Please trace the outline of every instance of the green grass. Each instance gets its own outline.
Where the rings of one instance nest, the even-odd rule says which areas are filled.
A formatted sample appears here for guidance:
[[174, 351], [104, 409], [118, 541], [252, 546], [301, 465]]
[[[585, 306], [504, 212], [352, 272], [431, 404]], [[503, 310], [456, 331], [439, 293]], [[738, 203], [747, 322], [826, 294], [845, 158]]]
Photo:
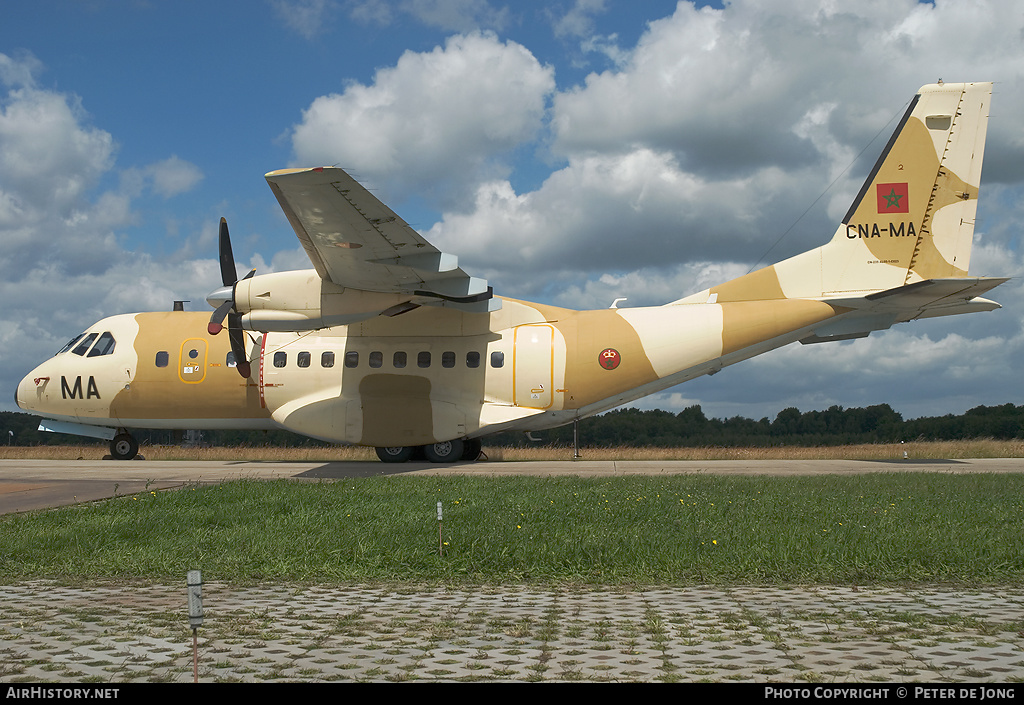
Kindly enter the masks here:
[[[1019, 583], [1024, 576], [1024, 475], [904, 473], [846, 477], [824, 476], [789, 478], [685, 476], [599, 479], [551, 478], [384, 477], [318, 483], [243, 481], [164, 492], [146, 492], [99, 503], [0, 518], [0, 579], [181, 579], [189, 569], [201, 569], [206, 581], [427, 582], [458, 584], [525, 582], [571, 582], [589, 584], [781, 584], [886, 582]], [[436, 502], [444, 503], [440, 556]]]

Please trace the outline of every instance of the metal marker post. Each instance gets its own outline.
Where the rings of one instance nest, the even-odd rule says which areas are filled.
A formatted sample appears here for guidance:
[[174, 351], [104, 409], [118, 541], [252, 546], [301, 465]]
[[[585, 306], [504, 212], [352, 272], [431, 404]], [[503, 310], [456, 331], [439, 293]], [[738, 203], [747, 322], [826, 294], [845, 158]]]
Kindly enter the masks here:
[[441, 529], [442, 519], [442, 502], [438, 500], [437, 505], [437, 516], [439, 527], [439, 555], [443, 555], [442, 528]]
[[187, 591], [189, 623], [193, 633], [193, 660], [194, 682], [198, 683], [198, 658], [197, 631], [203, 622], [202, 585], [201, 571], [193, 570], [187, 572]]

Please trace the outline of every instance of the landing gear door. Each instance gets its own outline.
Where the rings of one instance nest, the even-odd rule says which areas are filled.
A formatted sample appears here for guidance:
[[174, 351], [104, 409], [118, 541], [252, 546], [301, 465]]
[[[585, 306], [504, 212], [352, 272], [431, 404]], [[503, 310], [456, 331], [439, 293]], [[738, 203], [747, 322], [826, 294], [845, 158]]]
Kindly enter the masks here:
[[544, 324], [518, 326], [515, 331], [513, 379], [514, 405], [522, 407], [540, 409], [551, 408], [553, 401], [554, 332], [552, 326]]

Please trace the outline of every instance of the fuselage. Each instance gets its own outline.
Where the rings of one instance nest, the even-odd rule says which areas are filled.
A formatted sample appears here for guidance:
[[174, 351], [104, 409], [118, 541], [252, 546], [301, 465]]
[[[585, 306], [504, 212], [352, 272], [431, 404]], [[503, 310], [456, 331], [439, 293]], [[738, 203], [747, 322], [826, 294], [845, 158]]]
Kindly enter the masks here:
[[358, 323], [302, 333], [247, 333], [247, 348], [253, 371], [247, 380], [237, 373], [227, 336], [207, 333], [207, 314], [178, 312], [128, 314], [100, 320], [68, 347], [32, 371], [17, 388], [18, 406], [51, 419], [116, 428], [284, 428], [323, 440], [375, 446], [414, 446], [512, 429], [533, 430], [552, 427], [614, 407], [800, 338], [837, 311], [827, 303], [810, 300], [665, 305], [658, 307], [576, 311], [506, 299], [498, 312], [476, 314], [428, 305], [394, 317], [377, 316]]

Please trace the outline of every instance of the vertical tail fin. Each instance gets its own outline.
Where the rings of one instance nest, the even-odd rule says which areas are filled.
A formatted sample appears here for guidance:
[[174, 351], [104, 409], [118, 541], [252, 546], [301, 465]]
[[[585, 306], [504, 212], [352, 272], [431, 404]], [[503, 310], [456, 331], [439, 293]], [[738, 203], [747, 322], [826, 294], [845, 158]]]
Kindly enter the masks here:
[[992, 86], [991, 82], [923, 85], [909, 107], [829, 244], [674, 302], [691, 303], [855, 296], [894, 288], [929, 279], [966, 277], [969, 265]]
[[833, 239], [822, 253], [823, 293], [886, 289], [927, 279], [966, 277], [969, 264], [992, 86], [989, 82], [958, 84], [933, 84], [922, 87], [870, 174]]

